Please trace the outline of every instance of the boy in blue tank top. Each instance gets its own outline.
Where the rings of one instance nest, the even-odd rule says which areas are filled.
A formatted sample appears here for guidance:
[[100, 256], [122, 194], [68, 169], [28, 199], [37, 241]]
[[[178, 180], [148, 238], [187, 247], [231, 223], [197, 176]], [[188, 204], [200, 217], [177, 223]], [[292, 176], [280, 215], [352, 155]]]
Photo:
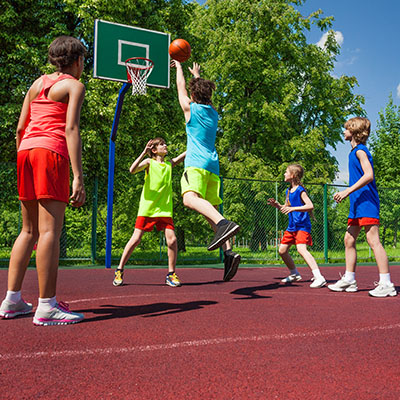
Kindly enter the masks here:
[[215, 235], [208, 247], [209, 252], [222, 246], [224, 253], [224, 282], [232, 279], [236, 273], [240, 262], [240, 255], [233, 252], [229, 241], [240, 229], [239, 225], [224, 218], [217, 210], [218, 205], [222, 203], [219, 193], [220, 188], [219, 169], [219, 160], [215, 145], [218, 121], [219, 117], [211, 102], [212, 92], [216, 88], [213, 82], [200, 78], [200, 67], [196, 62], [189, 70], [194, 77], [189, 84], [191, 94], [189, 98], [181, 63], [174, 60], [171, 65], [176, 67], [176, 78], [179, 101], [185, 117], [187, 138], [187, 149], [184, 174], [181, 180], [183, 202], [185, 206], [198, 212], [204, 216], [213, 228]]
[[356, 247], [356, 239], [364, 226], [367, 242], [373, 251], [379, 270], [379, 282], [374, 290], [368, 291], [371, 296], [378, 297], [396, 296], [397, 293], [390, 277], [388, 258], [385, 250], [380, 241], [379, 234], [379, 198], [375, 180], [372, 156], [365, 145], [370, 133], [370, 120], [360, 117], [356, 117], [348, 120], [345, 124], [344, 139], [350, 142], [352, 149], [349, 156], [349, 188], [334, 194], [334, 200], [339, 203], [348, 196], [350, 197], [350, 208], [347, 231], [344, 239], [346, 259], [346, 271], [344, 276], [336, 283], [327, 287], [331, 290], [336, 291], [356, 292], [358, 288], [355, 278], [357, 256]]

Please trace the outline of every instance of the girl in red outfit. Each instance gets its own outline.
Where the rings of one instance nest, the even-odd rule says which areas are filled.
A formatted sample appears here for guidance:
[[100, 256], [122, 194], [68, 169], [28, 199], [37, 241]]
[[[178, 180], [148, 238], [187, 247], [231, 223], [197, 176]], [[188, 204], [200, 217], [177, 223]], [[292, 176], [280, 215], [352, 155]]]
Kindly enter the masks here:
[[[85, 201], [81, 156], [81, 139], [79, 131], [80, 112], [85, 93], [84, 85], [79, 80], [83, 71], [86, 49], [78, 39], [66, 36], [61, 36], [54, 40], [49, 47], [49, 61], [58, 68], [54, 73], [42, 76], [35, 81], [25, 96], [16, 133], [17, 157], [18, 189], [22, 212], [23, 226], [20, 234], [14, 244], [11, 254], [9, 266], [7, 295], [0, 308], [0, 317], [9, 318], [32, 312], [32, 304], [25, 302], [21, 297], [21, 287], [34, 245], [37, 241], [36, 260], [39, 288], [39, 302], [33, 321], [35, 325], [54, 325], [74, 323], [82, 320], [84, 315], [71, 312], [67, 304], [56, 301], [56, 287], [59, 257], [59, 241], [67, 202], [76, 207], [81, 206]], [[72, 196], [69, 196], [69, 158], [73, 173]]]

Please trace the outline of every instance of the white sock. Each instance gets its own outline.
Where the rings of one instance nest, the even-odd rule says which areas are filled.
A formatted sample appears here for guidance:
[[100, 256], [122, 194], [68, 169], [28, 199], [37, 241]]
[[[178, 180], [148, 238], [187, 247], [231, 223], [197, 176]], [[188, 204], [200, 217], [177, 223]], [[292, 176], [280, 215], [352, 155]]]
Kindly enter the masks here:
[[294, 270], [289, 270], [291, 275], [296, 274], [294, 275], [299, 275], [299, 273], [297, 269], [297, 268], [292, 269]]
[[42, 311], [50, 311], [55, 307], [56, 303], [56, 296], [55, 296], [51, 298], [39, 298], [38, 301], [38, 309], [40, 309]]
[[346, 270], [344, 277], [347, 280], [345, 281], [351, 282], [355, 281], [355, 272], [351, 272]]
[[323, 277], [319, 269], [320, 268], [315, 268], [317, 269], [313, 269], [312, 272], [315, 279], [322, 278], [323, 278]]
[[391, 284], [391, 282], [390, 273], [387, 273], [383, 274], [379, 274], [380, 279], [379, 281], [380, 285], [381, 283], [386, 284]]
[[14, 303], [18, 303], [21, 299], [21, 291], [7, 291], [6, 298], [6, 300], [10, 301]]

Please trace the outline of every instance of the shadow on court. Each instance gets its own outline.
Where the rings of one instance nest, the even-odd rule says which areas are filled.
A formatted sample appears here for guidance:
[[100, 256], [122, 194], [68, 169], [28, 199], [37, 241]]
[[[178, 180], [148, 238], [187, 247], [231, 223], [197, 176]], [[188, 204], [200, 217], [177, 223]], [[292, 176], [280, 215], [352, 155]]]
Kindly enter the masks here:
[[179, 303], [157, 303], [145, 305], [133, 306], [104, 305], [97, 308], [79, 310], [78, 312], [85, 313], [92, 313], [98, 315], [95, 317], [86, 317], [83, 323], [114, 319], [126, 318], [138, 316], [142, 316], [146, 318], [162, 316], [201, 309], [206, 306], [218, 304], [218, 302], [212, 301], [191, 301], [193, 302]]
[[245, 297], [237, 297], [233, 299], [240, 300], [260, 299], [267, 298], [271, 298], [271, 296], [264, 296], [259, 294], [258, 292], [266, 291], [276, 289], [278, 289], [280, 285], [277, 283], [271, 283], [273, 284], [269, 284], [257, 286], [253, 286], [241, 288], [239, 288], [231, 292], [230, 293], [234, 295], [247, 296]]

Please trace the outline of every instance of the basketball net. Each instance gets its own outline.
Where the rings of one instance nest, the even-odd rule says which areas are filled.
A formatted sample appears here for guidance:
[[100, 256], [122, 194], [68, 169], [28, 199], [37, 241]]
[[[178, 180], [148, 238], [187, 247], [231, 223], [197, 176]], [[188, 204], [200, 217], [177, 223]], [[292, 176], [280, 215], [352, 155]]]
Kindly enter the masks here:
[[147, 80], [151, 73], [153, 69], [154, 63], [149, 59], [141, 57], [134, 57], [126, 60], [125, 65], [127, 69], [127, 76], [128, 82], [132, 84], [132, 95], [145, 95], [147, 92]]

